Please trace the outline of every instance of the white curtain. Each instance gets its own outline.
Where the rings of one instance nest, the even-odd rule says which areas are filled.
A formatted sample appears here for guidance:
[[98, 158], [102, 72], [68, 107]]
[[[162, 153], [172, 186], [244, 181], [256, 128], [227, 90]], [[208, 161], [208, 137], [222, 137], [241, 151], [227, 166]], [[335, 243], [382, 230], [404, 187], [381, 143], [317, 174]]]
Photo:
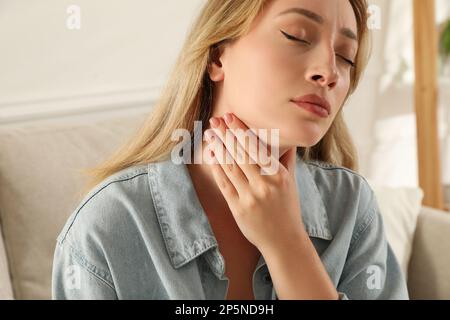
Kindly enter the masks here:
[[[378, 183], [393, 186], [418, 186], [417, 161], [416, 134], [416, 122], [414, 110], [414, 53], [412, 0], [383, 0], [377, 2], [381, 5], [383, 10], [382, 34], [377, 45], [383, 47], [382, 54], [381, 72], [376, 100], [375, 122], [373, 127], [374, 139], [373, 148], [369, 162], [368, 176]], [[444, 183], [450, 183], [450, 177], [448, 163], [450, 149], [448, 141], [449, 134], [448, 129], [449, 120], [448, 113], [450, 99], [446, 92], [450, 92], [449, 81], [440, 78], [439, 129], [439, 135], [441, 139], [442, 167], [444, 178]], [[436, 0], [436, 20], [437, 25], [450, 17], [450, 0]]]

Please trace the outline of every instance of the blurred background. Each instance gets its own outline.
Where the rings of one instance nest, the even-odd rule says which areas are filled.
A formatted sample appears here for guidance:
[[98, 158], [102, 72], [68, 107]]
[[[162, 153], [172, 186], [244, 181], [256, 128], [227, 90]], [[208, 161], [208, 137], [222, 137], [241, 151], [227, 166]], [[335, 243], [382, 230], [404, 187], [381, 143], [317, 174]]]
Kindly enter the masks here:
[[[0, 130], [0, 212], [6, 259], [0, 265], [0, 281], [3, 267], [3, 286], [0, 290], [0, 296], [20, 298], [48, 298], [51, 263], [55, 237], [79, 200], [75, 195], [82, 183], [75, 170], [99, 162], [132, 132], [151, 110], [165, 82], [182, 45], [188, 29], [205, 0], [128, 1], [122, 0], [44, 0], [40, 1], [0, 0]], [[405, 271], [408, 266], [416, 230], [416, 221], [422, 205], [439, 210], [443, 216], [450, 200], [450, 55], [450, 0], [370, 0], [372, 11], [373, 54], [358, 91], [349, 101], [344, 113], [359, 153], [360, 173], [373, 184], [385, 215], [390, 209], [408, 225], [404, 241], [409, 241]], [[425, 71], [430, 62], [426, 42], [435, 38], [436, 68], [435, 83], [427, 77], [418, 90], [416, 73], [418, 60]], [[425, 285], [414, 280], [412, 286], [422, 286], [420, 297], [450, 297], [450, 274], [445, 288], [425, 289]], [[384, 203], [389, 196], [413, 197], [416, 202], [389, 209]], [[442, 269], [428, 266], [424, 273], [431, 274], [427, 285], [438, 285], [444, 277]], [[426, 135], [418, 139], [417, 112], [420, 108]], [[436, 228], [447, 226], [439, 235], [450, 231], [450, 223], [439, 216]], [[440, 238], [426, 244], [423, 251], [442, 242], [450, 244], [449, 238]], [[417, 212], [414, 219], [396, 212], [415, 207]], [[420, 179], [419, 154], [425, 157], [422, 174], [432, 179]], [[421, 18], [414, 14], [414, 4], [431, 10], [415, 10], [427, 14]], [[392, 241], [398, 232], [386, 218]], [[424, 152], [419, 152], [417, 141], [421, 139]], [[436, 140], [431, 140], [434, 129], [437, 135]], [[450, 260], [440, 262], [444, 268]], [[431, 116], [423, 116], [429, 109]], [[442, 198], [433, 196], [442, 192]]]

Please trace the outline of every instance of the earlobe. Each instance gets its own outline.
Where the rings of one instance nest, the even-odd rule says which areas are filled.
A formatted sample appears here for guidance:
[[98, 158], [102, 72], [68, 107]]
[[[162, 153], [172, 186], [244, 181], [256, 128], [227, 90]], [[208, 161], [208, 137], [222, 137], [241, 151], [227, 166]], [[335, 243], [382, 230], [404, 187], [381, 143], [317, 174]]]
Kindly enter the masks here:
[[214, 63], [212, 63], [209, 68], [209, 76], [211, 80], [211, 81], [215, 82], [222, 81], [224, 78], [224, 73], [222, 67], [220, 67]]

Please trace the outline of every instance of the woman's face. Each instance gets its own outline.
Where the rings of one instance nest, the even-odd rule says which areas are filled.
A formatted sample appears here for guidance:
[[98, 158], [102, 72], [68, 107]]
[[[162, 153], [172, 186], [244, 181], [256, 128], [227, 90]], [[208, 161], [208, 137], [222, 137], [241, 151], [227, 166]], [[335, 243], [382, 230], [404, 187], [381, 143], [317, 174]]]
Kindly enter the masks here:
[[[359, 43], [349, 35], [358, 33], [355, 15], [349, 0], [273, 0], [254, 22], [250, 32], [236, 41], [226, 45], [220, 55], [220, 64], [214, 63], [209, 71], [210, 77], [215, 83], [215, 104], [213, 108], [213, 115], [221, 116], [226, 112], [232, 112], [251, 128], [280, 129], [280, 149], [296, 146], [310, 147], [318, 143], [328, 130], [342, 105], [350, 86], [351, 62], [354, 63]], [[321, 117], [300, 107], [292, 101], [296, 98], [314, 93], [328, 102], [331, 108], [329, 117]], [[282, 13], [290, 9], [296, 9], [286, 13]], [[291, 37], [299, 39], [294, 41]]]

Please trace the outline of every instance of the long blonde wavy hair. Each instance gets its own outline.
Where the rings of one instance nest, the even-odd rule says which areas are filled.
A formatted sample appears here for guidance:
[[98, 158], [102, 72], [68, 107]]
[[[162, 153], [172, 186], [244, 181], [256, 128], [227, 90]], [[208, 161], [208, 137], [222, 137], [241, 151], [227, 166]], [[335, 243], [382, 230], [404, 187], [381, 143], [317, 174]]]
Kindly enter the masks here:
[[[207, 128], [207, 123], [212, 112], [213, 85], [207, 71], [216, 49], [225, 42], [235, 40], [248, 32], [253, 21], [271, 0], [208, 0], [193, 24], [167, 82], [149, 117], [130, 139], [105, 161], [97, 166], [82, 170], [88, 178], [85, 193], [111, 175], [126, 168], [137, 165], [166, 160], [177, 143], [170, 138], [175, 129], [186, 129], [194, 134], [194, 121], [202, 121], [203, 128]], [[297, 147], [297, 154], [305, 160], [319, 160], [358, 171], [357, 152], [343, 117], [341, 108], [330, 128], [318, 144], [311, 147]], [[344, 104], [357, 87], [362, 74], [368, 62], [371, 50], [370, 33], [367, 26], [368, 8], [367, 0], [349, 0], [353, 8], [357, 22], [359, 47], [351, 77], [350, 89], [345, 99]]]

